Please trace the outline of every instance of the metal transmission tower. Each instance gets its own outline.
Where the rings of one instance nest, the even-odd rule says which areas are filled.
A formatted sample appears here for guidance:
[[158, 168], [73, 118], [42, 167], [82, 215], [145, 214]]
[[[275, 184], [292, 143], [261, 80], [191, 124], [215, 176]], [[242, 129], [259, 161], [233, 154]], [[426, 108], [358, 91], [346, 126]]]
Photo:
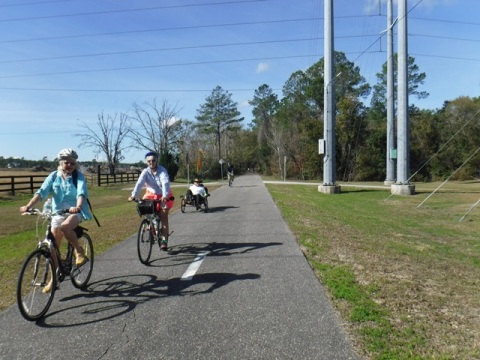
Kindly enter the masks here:
[[325, 0], [324, 3], [324, 142], [321, 142], [325, 145], [324, 154], [323, 185], [318, 186], [318, 192], [332, 194], [340, 193], [340, 187], [336, 185], [336, 178], [335, 176], [336, 168], [335, 157], [336, 159], [335, 146], [335, 99], [334, 82], [335, 78], [333, 74], [335, 69], [334, 58], [334, 42], [333, 19], [333, 0]]
[[415, 186], [409, 183], [409, 156], [410, 146], [409, 139], [410, 133], [409, 128], [410, 124], [408, 110], [408, 56], [407, 33], [407, 0], [399, 0], [398, 5], [398, 89], [397, 134], [397, 143], [398, 147], [397, 158], [397, 182], [391, 186], [391, 194], [404, 195], [413, 195], [415, 192]]
[[387, 3], [387, 77], [387, 137], [386, 160], [386, 178], [384, 182], [385, 185], [391, 185], [395, 183], [396, 177], [396, 170], [395, 172], [397, 154], [396, 153], [395, 130], [395, 107], [394, 84], [394, 55], [393, 28], [394, 24], [393, 19], [393, 0], [388, 0]]

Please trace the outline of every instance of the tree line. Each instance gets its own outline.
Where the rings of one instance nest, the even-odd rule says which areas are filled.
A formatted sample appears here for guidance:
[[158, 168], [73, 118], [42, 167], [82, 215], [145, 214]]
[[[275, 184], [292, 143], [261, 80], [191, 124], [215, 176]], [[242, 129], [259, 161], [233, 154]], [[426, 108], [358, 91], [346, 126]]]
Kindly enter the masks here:
[[[249, 102], [252, 107], [253, 121], [246, 126], [241, 125], [243, 119], [231, 94], [218, 85], [198, 108], [195, 120], [181, 119], [178, 106], [156, 98], [144, 105], [134, 104], [132, 112], [111, 115], [100, 113], [97, 120], [98, 130], [81, 123], [83, 132], [74, 135], [81, 139], [81, 147], [91, 147], [106, 158], [111, 172], [122, 162], [125, 151], [130, 148], [158, 151], [161, 163], [169, 170], [171, 178], [193, 175], [212, 179], [221, 177], [220, 158], [226, 163], [234, 164], [237, 172], [253, 170], [262, 174], [307, 180], [321, 180], [323, 175], [323, 157], [318, 154], [318, 140], [323, 138], [324, 78], [324, 58], [320, 60], [304, 71], [298, 70], [289, 77], [283, 86], [281, 99], [267, 84], [259, 85]], [[335, 52], [335, 84], [336, 178], [341, 181], [384, 181], [386, 176], [387, 136], [386, 62], [377, 75], [377, 84], [368, 84], [358, 68], [341, 52]], [[478, 177], [480, 159], [477, 155], [479, 140], [480, 99], [462, 96], [450, 101], [445, 101], [441, 109], [425, 110], [413, 105], [409, 105], [410, 133], [410, 164], [413, 181], [441, 180], [451, 176], [456, 179], [470, 179]], [[421, 90], [427, 75], [419, 70], [413, 57], [408, 58], [408, 88], [410, 98], [422, 99], [428, 97], [428, 93]], [[365, 103], [369, 96], [371, 100], [368, 107]]]

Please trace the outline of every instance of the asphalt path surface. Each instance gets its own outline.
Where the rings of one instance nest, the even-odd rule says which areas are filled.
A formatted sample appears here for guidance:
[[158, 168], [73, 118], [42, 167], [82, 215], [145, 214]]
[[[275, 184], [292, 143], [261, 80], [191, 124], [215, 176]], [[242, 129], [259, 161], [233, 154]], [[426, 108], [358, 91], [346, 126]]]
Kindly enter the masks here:
[[[0, 359], [269, 359], [357, 359], [333, 308], [259, 176], [249, 175], [236, 178], [231, 188], [224, 184], [209, 197], [210, 212], [205, 213], [187, 205], [185, 213], [177, 212], [170, 214], [170, 228], [174, 231], [170, 238], [170, 254], [163, 252], [155, 245], [149, 266], [139, 263], [136, 251], [136, 229], [132, 229], [132, 236], [95, 259], [94, 270], [89, 286], [83, 291], [74, 288], [68, 279], [62, 283], [45, 318], [37, 322], [29, 322], [22, 318], [15, 304], [0, 314]], [[132, 217], [137, 215], [132, 202]]]

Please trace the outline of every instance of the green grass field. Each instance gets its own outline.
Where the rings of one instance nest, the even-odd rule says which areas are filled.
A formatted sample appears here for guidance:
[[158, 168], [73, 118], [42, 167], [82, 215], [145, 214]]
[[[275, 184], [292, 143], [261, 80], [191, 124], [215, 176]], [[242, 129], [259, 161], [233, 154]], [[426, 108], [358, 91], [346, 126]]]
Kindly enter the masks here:
[[[369, 188], [343, 187], [341, 194], [329, 195], [319, 193], [316, 186], [268, 184], [268, 188], [310, 264], [327, 291], [341, 318], [358, 353], [365, 359], [480, 359], [480, 297], [479, 293], [480, 271], [480, 206], [472, 210], [463, 221], [459, 221], [480, 197], [480, 182], [451, 183], [446, 184], [420, 207], [417, 206], [440, 184], [416, 184], [417, 195], [405, 197], [391, 196], [389, 191]], [[14, 303], [16, 277], [24, 257], [35, 247], [34, 218], [19, 216], [18, 208], [28, 200], [30, 195], [21, 198], [0, 198], [0, 275], [3, 281], [0, 291], [0, 310]], [[101, 223], [101, 229], [92, 221], [87, 225], [94, 241], [95, 251], [99, 254], [137, 231], [139, 221], [134, 204], [126, 201], [128, 194], [122, 187], [90, 188], [90, 195], [94, 210]], [[172, 188], [177, 199], [185, 193], [185, 188]], [[174, 211], [178, 209], [180, 201], [176, 201]]]
[[480, 197], [480, 184], [475, 182], [449, 184], [430, 197], [422, 206], [417, 207], [439, 184], [421, 184], [416, 186], [417, 195], [404, 197], [390, 196], [390, 192], [346, 187], [337, 195], [327, 195], [318, 192], [316, 187], [271, 185], [267, 186], [321, 282], [327, 287], [332, 300], [342, 317], [357, 349], [364, 358], [381, 359], [480, 359], [480, 297], [479, 293], [480, 273], [480, 207], [472, 209], [463, 221], [459, 221]]

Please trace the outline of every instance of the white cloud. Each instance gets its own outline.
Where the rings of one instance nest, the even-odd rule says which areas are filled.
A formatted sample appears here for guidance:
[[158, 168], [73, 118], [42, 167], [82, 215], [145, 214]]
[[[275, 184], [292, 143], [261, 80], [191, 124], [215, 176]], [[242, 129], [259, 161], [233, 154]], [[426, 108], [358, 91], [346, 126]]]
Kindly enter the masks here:
[[269, 68], [270, 67], [269, 64], [265, 63], [259, 63], [257, 66], [256, 72], [258, 73], [262, 73], [267, 71]]
[[181, 120], [181, 119], [174, 116], [172, 117], [171, 118], [167, 120], [167, 125], [172, 126], [177, 122]]
[[250, 107], [251, 105], [249, 104], [249, 100], [244, 100], [240, 102], [239, 105], [239, 106], [241, 109]]

